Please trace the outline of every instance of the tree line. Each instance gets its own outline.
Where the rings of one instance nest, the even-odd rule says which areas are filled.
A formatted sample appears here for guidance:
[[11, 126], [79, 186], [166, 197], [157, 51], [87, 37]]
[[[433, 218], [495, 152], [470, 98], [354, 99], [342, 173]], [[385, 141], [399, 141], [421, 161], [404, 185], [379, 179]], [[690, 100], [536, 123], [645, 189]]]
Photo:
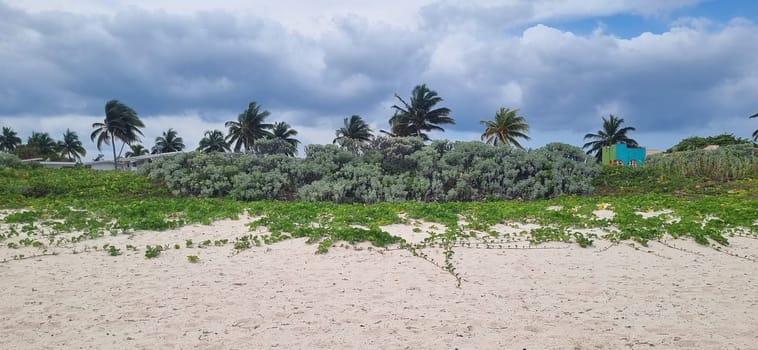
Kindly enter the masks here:
[[[267, 123], [270, 112], [253, 100], [237, 118], [226, 122], [227, 133], [217, 129], [205, 131], [197, 150], [204, 152], [243, 152], [250, 153], [295, 155], [300, 142], [296, 137], [299, 133], [286, 122]], [[127, 157], [183, 151], [186, 146], [176, 130], [170, 128], [155, 139], [154, 146], [149, 150], [141, 144], [142, 130], [145, 126], [135, 110], [117, 99], [106, 102], [104, 122], [93, 123], [90, 137], [100, 151], [104, 144], [111, 146], [114, 165], [128, 144], [129, 150], [123, 155]], [[445, 131], [442, 125], [454, 125], [455, 121], [449, 108], [437, 106], [443, 101], [437, 92], [422, 84], [415, 87], [407, 101], [395, 93], [398, 104], [392, 105], [393, 115], [389, 119], [390, 128], [379, 132], [392, 137], [418, 137], [425, 141], [430, 140], [429, 133], [433, 131]], [[80, 161], [87, 154], [76, 132], [67, 129], [61, 141], [54, 141], [48, 133], [33, 132], [24, 146], [13, 128], [3, 126], [0, 138], [0, 151], [15, 153], [22, 158], [39, 157], [54, 160]], [[484, 129], [480, 139], [488, 144], [501, 145], [524, 149], [518, 139], [529, 140], [529, 125], [518, 109], [500, 108], [492, 120], [481, 120]], [[602, 147], [619, 143], [638, 148], [638, 142], [629, 137], [627, 133], [637, 130], [633, 127], [621, 127], [625, 119], [610, 115], [602, 118], [602, 128], [596, 133], [588, 133], [583, 138], [589, 141], [582, 146], [588, 154], [593, 154], [598, 161], [601, 157]], [[345, 148], [354, 149], [375, 137], [373, 130], [359, 115], [353, 115], [343, 120], [344, 125], [335, 131], [333, 143]], [[121, 141], [120, 151], [116, 152], [116, 141]], [[752, 135], [754, 140], [758, 141], [758, 129]], [[758, 113], [749, 117], [758, 118]]]

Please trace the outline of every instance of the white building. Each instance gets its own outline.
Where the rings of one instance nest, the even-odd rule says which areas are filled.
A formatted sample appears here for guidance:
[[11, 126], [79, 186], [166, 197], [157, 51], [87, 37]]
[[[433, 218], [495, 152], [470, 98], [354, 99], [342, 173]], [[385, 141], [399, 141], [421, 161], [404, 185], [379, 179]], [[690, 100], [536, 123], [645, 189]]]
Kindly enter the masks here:
[[[38, 163], [44, 167], [58, 169], [68, 167], [73, 167], [79, 165], [96, 170], [114, 170], [114, 161], [105, 159], [83, 163], [71, 162], [60, 162], [46, 161], [41, 158], [36, 158], [32, 159], [23, 160], [23, 162]], [[178, 154], [184, 152], [171, 152], [173, 153], [152, 154], [127, 158], [117, 158], [118, 169], [123, 170], [123, 169], [136, 170], [153, 159], [165, 156]]]

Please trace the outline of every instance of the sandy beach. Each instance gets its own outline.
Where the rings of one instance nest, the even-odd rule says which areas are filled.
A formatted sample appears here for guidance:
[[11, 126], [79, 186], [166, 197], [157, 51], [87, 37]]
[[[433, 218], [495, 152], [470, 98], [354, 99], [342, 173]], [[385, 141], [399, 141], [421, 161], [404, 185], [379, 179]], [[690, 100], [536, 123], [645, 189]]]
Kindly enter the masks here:
[[[355, 246], [337, 242], [327, 254], [314, 254], [316, 247], [299, 238], [236, 252], [231, 245], [186, 248], [183, 242], [219, 239], [249, 234], [245, 218], [220, 221], [209, 226], [193, 225], [162, 232], [136, 232], [132, 235], [109, 236], [72, 246], [52, 248], [43, 257], [29, 248], [0, 248], [0, 327], [0, 349], [250, 349], [259, 348], [308, 349], [758, 349], [758, 239], [730, 237], [731, 246], [720, 251], [683, 239], [650, 243], [650, 247], [598, 240], [588, 249], [574, 244], [552, 243], [540, 245], [547, 249], [493, 249], [455, 248], [454, 260], [463, 280], [460, 289], [451, 274], [403, 249], [368, 248], [366, 244]], [[148, 243], [181, 243], [181, 249], [170, 248], [154, 259], [145, 259], [144, 250]], [[136, 246], [138, 251], [124, 250], [120, 256], [109, 256], [103, 249], [87, 248], [107, 243]], [[407, 225], [393, 225], [384, 229], [410, 239], [421, 238]], [[442, 255], [439, 248], [424, 249], [432, 257]], [[198, 255], [198, 263], [188, 262], [187, 255]], [[22, 252], [25, 259], [12, 260]]]

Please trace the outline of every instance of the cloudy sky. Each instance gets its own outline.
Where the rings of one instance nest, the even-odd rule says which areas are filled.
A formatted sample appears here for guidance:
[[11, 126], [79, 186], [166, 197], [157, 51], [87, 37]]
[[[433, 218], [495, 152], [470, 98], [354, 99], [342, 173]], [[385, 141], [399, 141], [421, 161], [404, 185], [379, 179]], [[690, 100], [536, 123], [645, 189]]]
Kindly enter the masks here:
[[0, 0], [0, 125], [13, 127], [25, 141], [32, 131], [45, 131], [58, 140], [67, 127], [77, 132], [88, 148], [87, 161], [99, 154], [89, 137], [92, 122], [103, 121], [105, 101], [116, 98], [137, 110], [146, 125], [144, 143], [149, 148], [157, 135], [169, 128], [177, 129], [189, 148], [194, 148], [205, 130], [220, 129], [255, 100], [271, 113], [270, 121], [286, 121], [299, 131], [303, 143], [330, 143], [343, 118], [356, 113], [364, 117], [375, 130], [387, 128], [395, 93], [407, 97], [415, 85], [425, 83], [440, 94], [458, 124], [433, 137], [475, 141], [483, 131], [478, 121], [492, 118], [499, 107], [519, 108], [530, 124], [532, 140], [523, 144], [535, 148], [555, 140], [581, 146], [583, 134], [599, 130], [602, 116], [614, 113], [638, 130], [630, 134], [645, 147], [666, 149], [685, 136], [730, 133], [747, 138], [758, 125], [758, 121], [746, 117], [758, 111], [758, 0], [468, 0], [400, 0], [370, 1], [340, 0], [162, 0], [140, 1], [110, 0]]

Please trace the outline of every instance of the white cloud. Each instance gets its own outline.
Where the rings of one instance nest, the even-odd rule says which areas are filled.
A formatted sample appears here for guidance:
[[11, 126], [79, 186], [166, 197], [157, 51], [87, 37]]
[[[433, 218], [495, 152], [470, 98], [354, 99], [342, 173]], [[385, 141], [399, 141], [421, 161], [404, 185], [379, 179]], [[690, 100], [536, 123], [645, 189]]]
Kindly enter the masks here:
[[[234, 118], [253, 99], [272, 112], [272, 121], [285, 120], [299, 130], [303, 142], [329, 143], [343, 118], [360, 113], [376, 131], [386, 129], [394, 92], [406, 98], [415, 84], [426, 83], [440, 94], [458, 122], [441, 137], [478, 139], [480, 119], [490, 118], [499, 107], [519, 108], [532, 126], [533, 148], [550, 135], [566, 143], [581, 144], [583, 133], [597, 131], [602, 115], [618, 114], [639, 130], [634, 134], [661, 149], [676, 142], [673, 138], [694, 132], [713, 134], [720, 122], [737, 127], [735, 133], [746, 138], [752, 130], [746, 117], [753, 113], [758, 95], [758, 63], [747, 53], [758, 51], [758, 27], [747, 19], [718, 24], [705, 18], [671, 19], [669, 31], [619, 38], [605, 28], [586, 35], [556, 28], [542, 22], [629, 13], [663, 17], [671, 10], [692, 5], [697, 1], [558, 1], [477, 1], [465, 2], [416, 0], [393, 3], [370, 3], [341, 0], [304, 2], [296, 1], [156, 1], [150, 2], [102, 1], [58, 2], [35, 0], [13, 1], [0, 3], [0, 59], [7, 67], [0, 71], [0, 123], [25, 131], [43, 127], [56, 139], [67, 126], [84, 122], [83, 116], [100, 114], [106, 100], [116, 97], [138, 110], [147, 124], [146, 144], [171, 126], [193, 147], [207, 128], [223, 129], [223, 121]], [[40, 10], [63, 10], [58, 13], [36, 13]], [[88, 137], [90, 128], [84, 127], [79, 134]]]
[[[164, 13], [188, 15], [203, 12], [225, 12], [271, 19], [300, 34], [317, 36], [332, 28], [336, 18], [359, 17], [373, 23], [383, 23], [410, 30], [417, 29], [420, 22], [432, 25], [441, 21], [448, 25], [459, 26], [479, 27], [476, 22], [483, 19], [489, 24], [499, 21], [504, 25], [511, 23], [518, 25], [558, 18], [567, 18], [587, 16], [603, 16], [629, 12], [650, 16], [662, 15], [672, 10], [694, 5], [704, 0], [471, 0], [465, 2], [446, 0], [361, 1], [347, 0], [316, 0], [312, 1], [290, 0], [271, 1], [267, 0], [154, 0], [148, 1], [100, 0], [55, 1], [49, 0], [5, 0], [9, 5], [33, 11], [59, 11], [86, 14], [108, 14], [138, 9]], [[422, 13], [444, 15], [439, 18], [422, 18]]]

